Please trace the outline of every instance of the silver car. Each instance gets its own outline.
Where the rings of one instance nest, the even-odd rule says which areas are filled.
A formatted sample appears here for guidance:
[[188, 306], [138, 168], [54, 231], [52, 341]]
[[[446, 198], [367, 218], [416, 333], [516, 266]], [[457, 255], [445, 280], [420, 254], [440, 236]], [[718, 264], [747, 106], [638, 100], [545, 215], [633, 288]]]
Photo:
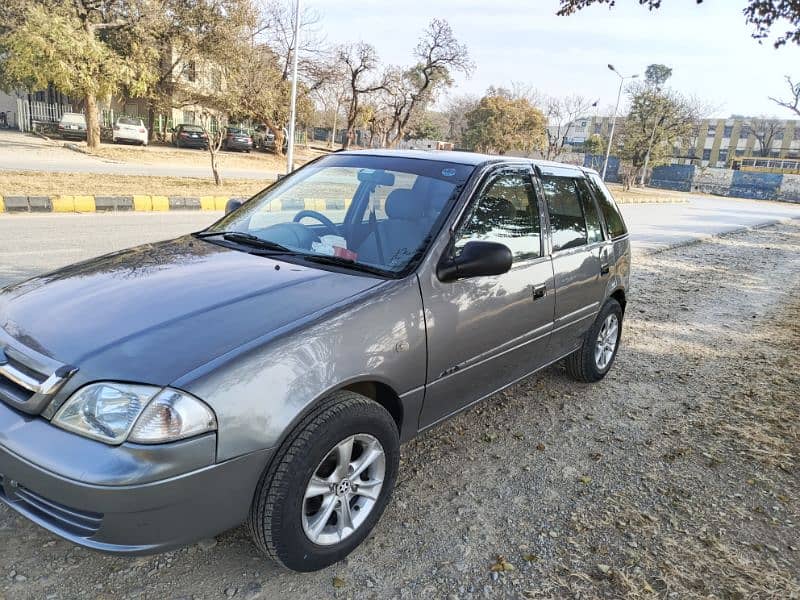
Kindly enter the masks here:
[[630, 247], [626, 227], [608, 190], [594, 171], [552, 163], [467, 153], [370, 151], [337, 153], [318, 159], [263, 191], [202, 232], [110, 254], [5, 288], [0, 294], [0, 500], [43, 527], [84, 547], [121, 554], [153, 553], [189, 543], [246, 522], [258, 549], [290, 569], [312, 572], [342, 559], [363, 541], [385, 510], [397, 477], [401, 443], [534, 372], [563, 359], [568, 373], [583, 383], [601, 380], [611, 367], [618, 349], [629, 281]]

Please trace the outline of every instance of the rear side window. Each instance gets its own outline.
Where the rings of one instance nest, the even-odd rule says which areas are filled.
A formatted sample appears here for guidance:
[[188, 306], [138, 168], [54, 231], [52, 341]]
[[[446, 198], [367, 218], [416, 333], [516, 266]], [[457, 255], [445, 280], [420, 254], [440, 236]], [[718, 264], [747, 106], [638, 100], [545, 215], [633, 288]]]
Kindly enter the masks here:
[[609, 234], [612, 239], [625, 235], [627, 233], [627, 229], [618, 208], [609, 191], [598, 175], [590, 172], [589, 177], [595, 191], [597, 199], [604, 217]]
[[589, 189], [588, 183], [584, 180], [578, 180], [578, 185], [580, 192], [581, 202], [585, 217], [587, 228], [588, 241], [590, 244], [604, 240], [603, 235], [601, 222], [596, 204]]
[[550, 225], [553, 247], [553, 251], [563, 250], [587, 244], [587, 230], [576, 180], [568, 177], [560, 177], [546, 176], [541, 178], [550, 218]]

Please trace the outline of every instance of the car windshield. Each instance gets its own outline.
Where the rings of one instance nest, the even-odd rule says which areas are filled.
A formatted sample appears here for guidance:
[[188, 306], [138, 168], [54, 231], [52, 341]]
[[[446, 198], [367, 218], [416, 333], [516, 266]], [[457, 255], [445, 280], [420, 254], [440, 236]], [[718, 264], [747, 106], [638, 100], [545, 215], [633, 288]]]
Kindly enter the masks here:
[[121, 117], [117, 120], [119, 124], [136, 126], [143, 126], [143, 123], [141, 119], [128, 117]]
[[312, 163], [254, 197], [237, 210], [220, 220], [201, 235], [215, 242], [214, 234], [236, 233], [225, 237], [231, 242], [266, 248], [265, 242], [273, 246], [271, 252], [284, 252], [312, 262], [328, 262], [356, 268], [360, 266], [394, 275], [401, 273], [419, 259], [446, 216], [453, 201], [473, 170], [472, 166], [434, 160], [360, 154], [332, 154]]

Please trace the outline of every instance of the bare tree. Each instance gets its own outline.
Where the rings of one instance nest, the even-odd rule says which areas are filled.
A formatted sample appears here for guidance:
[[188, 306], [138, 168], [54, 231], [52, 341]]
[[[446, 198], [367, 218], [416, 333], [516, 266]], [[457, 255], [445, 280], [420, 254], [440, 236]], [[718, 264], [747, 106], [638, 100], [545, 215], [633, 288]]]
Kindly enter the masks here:
[[220, 185], [222, 181], [219, 170], [219, 152], [225, 137], [225, 128], [224, 123], [220, 116], [206, 109], [200, 113], [200, 117], [201, 125], [207, 138], [207, 150], [209, 154], [214, 181], [216, 185]]
[[790, 89], [788, 100], [781, 100], [771, 97], [769, 99], [781, 106], [793, 112], [800, 117], [800, 80], [796, 84], [791, 77], [787, 75], [785, 78]]
[[445, 113], [448, 122], [447, 129], [446, 138], [457, 146], [464, 147], [464, 136], [467, 129], [467, 122], [466, 115], [478, 106], [480, 99], [471, 95], [462, 95], [450, 99], [446, 106]]
[[452, 86], [452, 72], [457, 71], [469, 75], [474, 71], [474, 64], [470, 58], [466, 46], [456, 39], [448, 22], [440, 19], [433, 19], [425, 30], [414, 52], [417, 64], [408, 69], [400, 70], [396, 69], [390, 89], [395, 98], [392, 103], [395, 109], [391, 136], [389, 141], [390, 145], [396, 144], [403, 136], [413, 117], [434, 101], [439, 90]]
[[367, 77], [375, 71], [379, 63], [375, 48], [370, 44], [362, 42], [340, 46], [337, 51], [337, 59], [343, 70], [348, 86], [348, 107], [346, 121], [346, 133], [343, 143], [343, 148], [347, 149], [354, 141], [356, 124], [360, 114], [360, 101], [364, 95], [383, 89], [385, 85], [384, 81], [367, 82]]
[[761, 117], [748, 120], [748, 125], [752, 134], [757, 142], [759, 147], [758, 152], [760, 156], [765, 157], [769, 156], [775, 141], [782, 139], [785, 128], [784, 122], [778, 120]]
[[567, 143], [569, 132], [578, 118], [586, 116], [593, 104], [592, 102], [579, 95], [574, 95], [562, 98], [550, 97], [544, 103], [544, 112], [547, 122], [545, 131], [547, 139], [547, 145], [545, 149], [545, 159], [554, 160], [562, 154]]

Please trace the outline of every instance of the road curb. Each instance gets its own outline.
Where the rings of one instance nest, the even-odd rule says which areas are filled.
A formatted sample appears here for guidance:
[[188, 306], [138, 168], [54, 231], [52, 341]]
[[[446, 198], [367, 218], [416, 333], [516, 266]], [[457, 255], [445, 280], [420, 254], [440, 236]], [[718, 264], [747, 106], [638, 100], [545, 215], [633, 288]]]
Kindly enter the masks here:
[[[233, 196], [205, 196], [193, 197], [158, 195], [97, 196], [93, 195], [56, 195], [52, 196], [0, 196], [0, 213], [77, 213], [133, 211], [138, 212], [197, 211], [224, 211], [228, 202], [232, 200], [244, 202], [248, 198]], [[294, 210], [323, 210], [327, 209], [346, 210], [350, 203], [350, 199], [333, 200], [317, 199], [298, 200], [288, 199], [282, 202], [278, 201], [269, 205], [271, 211]]]

